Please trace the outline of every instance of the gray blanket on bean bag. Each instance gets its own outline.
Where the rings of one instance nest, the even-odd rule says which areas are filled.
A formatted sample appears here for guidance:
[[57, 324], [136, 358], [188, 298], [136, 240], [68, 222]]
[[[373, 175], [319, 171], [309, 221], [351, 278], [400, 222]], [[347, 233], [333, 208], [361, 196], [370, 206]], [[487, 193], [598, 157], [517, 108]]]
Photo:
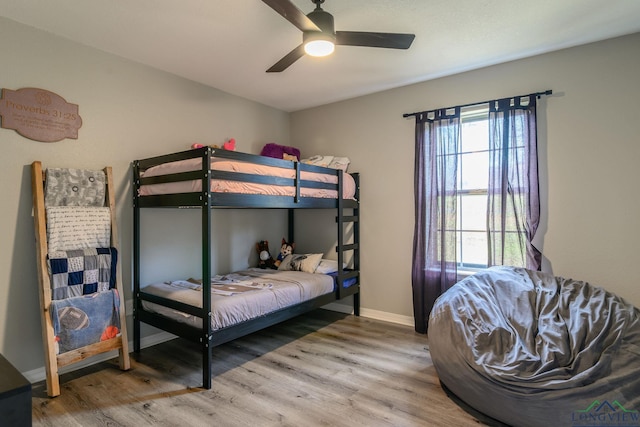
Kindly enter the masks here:
[[640, 426], [640, 311], [622, 298], [588, 283], [519, 268], [495, 267], [469, 277], [456, 284], [437, 300], [430, 315], [428, 337], [431, 356], [441, 382], [458, 398], [475, 410], [491, 418], [511, 426]]

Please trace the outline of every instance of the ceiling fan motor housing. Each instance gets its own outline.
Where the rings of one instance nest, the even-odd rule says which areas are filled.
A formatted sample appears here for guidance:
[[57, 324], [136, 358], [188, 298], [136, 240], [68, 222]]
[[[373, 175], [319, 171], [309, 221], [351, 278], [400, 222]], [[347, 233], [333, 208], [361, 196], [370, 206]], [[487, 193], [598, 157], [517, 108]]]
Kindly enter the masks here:
[[[326, 36], [326, 39], [329, 39], [335, 43], [334, 17], [331, 14], [323, 10], [318, 7], [318, 8], [306, 15], [321, 30], [322, 34]], [[308, 37], [318, 38], [319, 32], [315, 31], [305, 31], [303, 34], [303, 39], [306, 43]]]

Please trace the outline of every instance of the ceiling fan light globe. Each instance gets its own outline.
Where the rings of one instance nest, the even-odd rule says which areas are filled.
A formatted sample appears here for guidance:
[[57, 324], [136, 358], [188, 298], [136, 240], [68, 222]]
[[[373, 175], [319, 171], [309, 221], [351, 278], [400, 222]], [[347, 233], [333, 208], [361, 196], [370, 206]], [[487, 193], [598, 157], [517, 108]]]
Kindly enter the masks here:
[[310, 40], [304, 44], [304, 49], [307, 54], [311, 56], [320, 57], [327, 56], [334, 52], [335, 46], [333, 42], [328, 40]]

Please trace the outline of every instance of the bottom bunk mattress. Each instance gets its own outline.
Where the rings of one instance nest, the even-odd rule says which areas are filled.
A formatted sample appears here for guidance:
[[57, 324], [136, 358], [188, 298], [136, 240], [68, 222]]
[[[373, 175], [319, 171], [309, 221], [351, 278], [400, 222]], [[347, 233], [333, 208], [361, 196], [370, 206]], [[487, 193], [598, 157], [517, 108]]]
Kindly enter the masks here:
[[620, 297], [588, 283], [519, 268], [497, 267], [470, 276], [455, 285], [437, 299], [430, 316], [428, 334], [431, 357], [442, 384], [466, 405], [492, 419], [514, 426], [640, 426], [640, 311]]
[[[324, 274], [309, 273], [298, 271], [286, 271], [255, 269], [250, 269], [212, 278], [211, 292], [212, 308], [212, 329], [217, 330], [268, 314], [277, 310], [297, 304], [330, 293], [334, 291], [334, 277]], [[151, 284], [141, 289], [143, 292], [167, 298], [198, 307], [202, 307], [202, 285], [197, 280], [190, 279]], [[144, 309], [198, 328], [202, 327], [201, 318], [147, 301], [143, 301]]]

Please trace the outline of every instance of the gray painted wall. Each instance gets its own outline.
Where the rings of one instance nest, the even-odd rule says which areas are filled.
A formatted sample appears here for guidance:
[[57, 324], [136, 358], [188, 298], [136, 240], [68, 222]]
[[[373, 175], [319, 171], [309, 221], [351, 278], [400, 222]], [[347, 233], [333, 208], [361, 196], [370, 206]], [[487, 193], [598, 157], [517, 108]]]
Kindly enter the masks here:
[[[0, 57], [2, 61], [0, 87], [14, 90], [24, 87], [35, 87], [51, 91], [78, 105], [83, 121], [78, 140], [67, 139], [56, 143], [43, 143], [30, 140], [9, 129], [0, 129], [0, 193], [2, 197], [0, 210], [0, 352], [22, 372], [44, 367], [41, 336], [31, 195], [30, 163], [41, 160], [44, 166], [100, 169], [112, 165], [117, 193], [117, 209], [125, 299], [131, 300], [132, 197], [130, 164], [132, 160], [188, 149], [193, 142], [222, 145], [226, 138], [235, 137], [239, 151], [258, 152], [266, 142], [289, 143], [289, 114], [113, 56], [0, 17]], [[200, 268], [199, 235], [199, 219], [197, 211], [158, 210], [144, 213], [143, 281], [158, 280], [197, 275]], [[220, 273], [242, 268], [257, 262], [254, 246], [259, 239], [279, 241], [286, 230], [286, 215], [276, 211], [215, 211], [213, 218], [216, 235], [221, 237], [213, 246], [220, 256], [214, 256], [214, 266]], [[154, 331], [145, 330], [146, 336]]]
[[640, 143], [638, 128], [640, 116], [640, 33], [628, 36], [529, 58], [298, 112], [292, 114], [291, 140], [312, 154], [349, 156], [352, 160], [350, 170], [360, 172], [362, 185], [362, 304], [365, 309], [412, 316], [411, 265], [414, 215], [413, 188], [414, 120], [401, 118], [403, 114], [553, 89], [554, 96], [543, 98], [539, 112], [541, 191], [544, 203], [542, 220], [537, 238], [545, 257], [545, 268], [558, 275], [597, 283], [640, 305], [640, 288], [635, 277], [640, 236], [640, 201], [637, 188], [640, 178]]

